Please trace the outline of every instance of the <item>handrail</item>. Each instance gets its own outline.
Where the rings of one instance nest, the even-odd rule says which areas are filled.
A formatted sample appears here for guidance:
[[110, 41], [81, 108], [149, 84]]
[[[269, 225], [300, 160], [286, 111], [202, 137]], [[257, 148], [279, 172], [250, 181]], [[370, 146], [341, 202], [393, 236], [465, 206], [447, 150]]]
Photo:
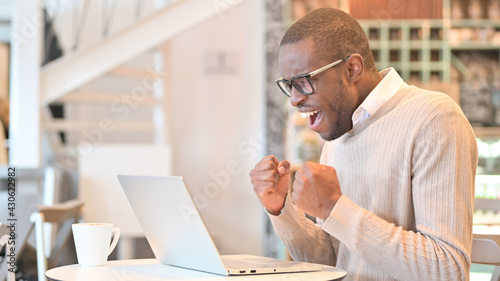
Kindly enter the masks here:
[[[46, 17], [44, 51], [45, 57], [50, 51], [50, 47], [53, 42], [54, 38], [58, 38], [60, 42], [70, 42], [69, 46], [63, 47], [63, 53], [68, 54], [74, 53], [82, 50], [82, 41], [91, 24], [95, 24], [96, 20], [100, 18], [100, 25], [96, 29], [97, 40], [92, 45], [111, 36], [115, 33], [134, 24], [146, 15], [145, 1], [139, 0], [134, 0], [131, 6], [130, 1], [108, 0], [104, 0], [96, 2], [85, 0], [74, 0], [70, 1], [56, 0], [43, 0], [42, 7], [42, 14]], [[163, 1], [155, 1], [155, 5], [150, 12], [154, 12], [176, 1], [174, 0], [165, 0]], [[116, 14], [117, 15], [119, 10], [119, 15], [130, 15], [126, 18], [120, 20], [130, 22], [127, 24], [113, 31], [113, 27], [118, 25]], [[58, 27], [71, 28], [71, 34], [63, 34]], [[99, 12], [100, 16], [94, 13]]]

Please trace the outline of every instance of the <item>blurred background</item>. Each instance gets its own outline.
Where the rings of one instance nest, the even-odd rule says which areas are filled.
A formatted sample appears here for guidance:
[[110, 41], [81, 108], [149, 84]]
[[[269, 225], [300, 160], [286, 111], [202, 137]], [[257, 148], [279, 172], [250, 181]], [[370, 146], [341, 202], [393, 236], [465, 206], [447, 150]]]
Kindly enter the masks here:
[[[16, 218], [25, 225], [17, 235], [28, 237], [19, 258], [19, 278], [36, 280], [35, 238], [30, 215], [40, 209], [39, 205], [51, 206], [74, 199], [83, 200], [82, 220], [90, 222], [111, 222], [122, 229], [122, 237], [112, 258], [145, 258], [153, 255], [118, 183], [115, 174], [176, 175], [184, 177], [219, 250], [224, 254], [244, 253], [287, 258], [287, 254], [272, 228], [251, 187], [248, 173], [263, 156], [274, 153], [279, 159], [289, 159], [296, 168], [305, 161], [318, 161], [323, 141], [308, 128], [307, 122], [292, 108], [274, 82], [280, 75], [277, 65], [279, 42], [286, 28], [309, 11], [321, 7], [341, 8], [358, 19], [367, 34], [378, 69], [394, 67], [407, 83], [449, 94], [461, 107], [474, 128], [478, 141], [480, 157], [476, 185], [476, 208], [474, 219], [476, 233], [499, 233], [500, 215], [492, 206], [499, 206], [500, 187], [500, 0], [375, 0], [371, 1], [351, 0], [176, 0], [0, 0], [0, 207], [9, 200], [7, 190], [8, 168], [16, 167]], [[489, 280], [494, 267], [473, 265], [473, 280]], [[56, 265], [76, 263], [70, 240], [66, 255]], [[45, 245], [53, 245], [58, 229], [46, 226]], [[1, 207], [0, 222], [9, 218], [9, 209]]]

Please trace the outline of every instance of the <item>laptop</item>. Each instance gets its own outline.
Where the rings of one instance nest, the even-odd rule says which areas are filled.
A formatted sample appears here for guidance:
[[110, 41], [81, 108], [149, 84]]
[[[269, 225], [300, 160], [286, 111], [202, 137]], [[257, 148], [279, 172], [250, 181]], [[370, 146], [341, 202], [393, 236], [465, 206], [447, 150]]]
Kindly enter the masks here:
[[322, 270], [322, 266], [317, 264], [287, 261], [251, 255], [220, 255], [209, 233], [182, 177], [173, 176], [163, 177], [127, 175], [118, 175], [118, 179], [135, 214], [157, 259], [164, 264], [222, 275], [239, 275], [296, 272]]

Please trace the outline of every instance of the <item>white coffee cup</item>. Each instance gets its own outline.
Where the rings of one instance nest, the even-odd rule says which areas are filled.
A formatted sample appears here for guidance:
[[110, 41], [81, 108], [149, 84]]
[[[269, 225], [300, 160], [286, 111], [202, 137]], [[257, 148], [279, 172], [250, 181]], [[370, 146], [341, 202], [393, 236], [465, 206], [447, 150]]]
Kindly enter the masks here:
[[[83, 266], [99, 266], [105, 264], [109, 255], [114, 249], [120, 237], [121, 230], [113, 227], [112, 223], [77, 223], [72, 225], [73, 234], [76, 248], [78, 263]], [[111, 241], [112, 235], [113, 237], [112, 243]]]

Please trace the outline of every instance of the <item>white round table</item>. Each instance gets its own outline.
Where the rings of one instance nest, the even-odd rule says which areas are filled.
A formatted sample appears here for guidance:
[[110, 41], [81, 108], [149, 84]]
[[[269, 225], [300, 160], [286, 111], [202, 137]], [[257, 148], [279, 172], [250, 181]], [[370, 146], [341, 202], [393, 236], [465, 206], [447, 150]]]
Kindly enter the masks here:
[[95, 281], [99, 280], [112, 281], [134, 281], [143, 280], [147, 281], [168, 280], [246, 280], [250, 281], [257, 280], [268, 280], [273, 281], [292, 280], [306, 280], [310, 281], [339, 280], [346, 276], [346, 272], [338, 268], [326, 266], [320, 271], [309, 272], [289, 273], [233, 276], [224, 276], [170, 266], [159, 263], [156, 259], [135, 259], [133, 260], [126, 260], [108, 261], [104, 266], [92, 267], [83, 267], [79, 265], [71, 265], [54, 268], [47, 271], [45, 275], [49, 279], [58, 281], [62, 280], [81, 281]]

